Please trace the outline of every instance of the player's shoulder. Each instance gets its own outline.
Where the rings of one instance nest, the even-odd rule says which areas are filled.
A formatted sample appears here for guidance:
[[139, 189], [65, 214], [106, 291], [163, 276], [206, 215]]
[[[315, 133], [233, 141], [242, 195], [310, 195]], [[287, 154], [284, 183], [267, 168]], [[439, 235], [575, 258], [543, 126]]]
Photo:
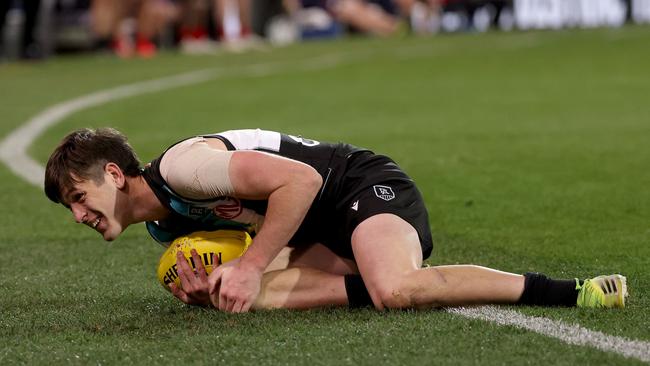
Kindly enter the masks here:
[[161, 164], [166, 161], [168, 162], [176, 160], [178, 157], [182, 156], [205, 143], [205, 138], [198, 136], [194, 136], [180, 141], [172, 145], [165, 150], [161, 157]]
[[163, 178], [170, 173], [187, 166], [192, 166], [204, 160], [218, 151], [228, 151], [227, 147], [221, 140], [207, 138], [203, 136], [197, 136], [188, 138], [177, 143], [168, 148], [162, 155], [160, 159], [160, 171]]
[[276, 151], [278, 150], [282, 140], [282, 135], [280, 132], [258, 129], [246, 129], [230, 130], [210, 135], [203, 135], [203, 137], [210, 138], [215, 137], [221, 140], [229, 150], [269, 150]]

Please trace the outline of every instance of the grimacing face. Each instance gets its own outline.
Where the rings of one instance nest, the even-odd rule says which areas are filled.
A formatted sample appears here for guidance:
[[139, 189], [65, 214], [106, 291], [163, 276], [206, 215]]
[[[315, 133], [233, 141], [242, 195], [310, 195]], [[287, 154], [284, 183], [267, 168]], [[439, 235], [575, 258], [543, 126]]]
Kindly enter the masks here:
[[96, 180], [81, 180], [70, 189], [63, 193], [63, 204], [71, 210], [76, 222], [84, 224], [101, 234], [106, 241], [111, 241], [117, 238], [124, 229], [123, 225], [116, 214], [118, 194], [123, 183], [123, 174], [115, 172], [111, 164], [107, 164], [104, 170], [104, 174], [102, 183]]

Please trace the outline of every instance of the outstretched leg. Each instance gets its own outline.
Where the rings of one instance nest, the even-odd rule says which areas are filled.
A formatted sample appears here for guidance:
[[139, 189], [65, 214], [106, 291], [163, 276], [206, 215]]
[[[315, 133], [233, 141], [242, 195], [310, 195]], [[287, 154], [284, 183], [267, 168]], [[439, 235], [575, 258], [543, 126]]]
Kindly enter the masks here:
[[419, 308], [494, 303], [514, 303], [518, 301], [524, 289], [524, 276], [498, 271], [483, 267], [470, 265], [456, 265], [421, 268], [422, 260], [421, 250], [417, 233], [411, 225], [396, 215], [388, 214], [379, 214], [366, 219], [354, 231], [352, 237], [352, 247], [358, 267], [375, 307], [379, 309], [390, 308], [404, 308], [415, 307]]
[[472, 265], [456, 265], [421, 268], [422, 258], [418, 235], [412, 226], [397, 216], [390, 214], [379, 214], [364, 220], [354, 231], [352, 237], [352, 247], [358, 267], [372, 301], [377, 309], [392, 308], [423, 308], [480, 304], [515, 304], [549, 306], [610, 307], [624, 307], [627, 294], [626, 278], [620, 275], [601, 276], [584, 281], [570, 280], [555, 280], [536, 273], [528, 273], [524, 276]]

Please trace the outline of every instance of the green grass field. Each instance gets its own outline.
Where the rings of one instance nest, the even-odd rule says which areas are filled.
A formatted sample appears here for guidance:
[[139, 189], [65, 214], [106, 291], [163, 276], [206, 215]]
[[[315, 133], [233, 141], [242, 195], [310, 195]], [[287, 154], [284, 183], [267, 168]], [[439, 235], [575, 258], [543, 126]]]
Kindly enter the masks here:
[[[342, 140], [390, 155], [418, 182], [429, 208], [435, 248], [429, 264], [475, 263], [514, 272], [539, 271], [558, 277], [585, 277], [618, 272], [627, 276], [631, 295], [626, 309], [609, 311], [559, 308], [511, 308], [527, 315], [544, 317], [634, 340], [650, 342], [650, 73], [650, 27], [630, 27], [606, 30], [444, 36], [424, 39], [354, 40], [308, 44], [265, 52], [198, 57], [164, 54], [153, 60], [122, 61], [104, 56], [61, 57], [42, 64], [0, 64], [0, 138], [51, 105], [116, 86], [204, 69], [212, 69], [213, 77], [201, 83], [130, 97], [80, 111], [47, 130], [30, 148], [30, 155], [43, 163], [60, 138], [75, 127], [113, 126], [126, 133], [144, 161], [154, 158], [169, 144], [192, 134], [256, 127], [277, 130], [325, 141]], [[185, 306], [164, 291], [155, 278], [155, 267], [164, 249], [150, 239], [143, 226], [130, 227], [116, 243], [105, 244], [97, 234], [75, 223], [68, 211], [47, 201], [41, 190], [24, 182], [1, 163], [0, 260], [0, 364], [219, 364], [231, 366], [257, 364], [364, 365], [641, 364], [640, 360], [567, 343], [524, 330], [437, 311], [379, 313], [372, 310], [328, 309], [298, 312], [278, 311], [231, 315]]]

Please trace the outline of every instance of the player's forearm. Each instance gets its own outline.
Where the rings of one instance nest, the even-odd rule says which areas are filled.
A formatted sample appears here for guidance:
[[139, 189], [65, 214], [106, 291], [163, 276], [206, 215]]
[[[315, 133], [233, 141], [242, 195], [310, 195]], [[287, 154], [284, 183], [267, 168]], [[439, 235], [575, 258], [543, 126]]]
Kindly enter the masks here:
[[311, 170], [308, 174], [299, 175], [289, 183], [272, 192], [268, 199], [268, 205], [263, 226], [253, 241], [251, 246], [241, 259], [242, 265], [252, 267], [262, 271], [266, 268], [288, 242], [295, 233], [305, 217], [322, 183], [321, 175]]

